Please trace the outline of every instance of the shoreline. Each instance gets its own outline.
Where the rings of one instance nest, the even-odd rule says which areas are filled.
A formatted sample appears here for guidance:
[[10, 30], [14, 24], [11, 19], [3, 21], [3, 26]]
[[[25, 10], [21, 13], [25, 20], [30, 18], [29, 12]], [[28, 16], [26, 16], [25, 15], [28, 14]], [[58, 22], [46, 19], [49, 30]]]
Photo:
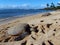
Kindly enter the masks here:
[[34, 15], [46, 13], [50, 12], [54, 12], [53, 11], [49, 11], [47, 12], [41, 12], [43, 13], [38, 12], [38, 13], [26, 14], [15, 16], [3, 18], [0, 18], [0, 20], [12, 18], [16, 18], [20, 17], [18, 18], [29, 16], [33, 16]]
[[[0, 26], [0, 31], [2, 31], [2, 33], [0, 32], [1, 33], [0, 37], [2, 37], [3, 36], [3, 34], [5, 35], [6, 31], [8, 31], [9, 29], [12, 30], [12, 29], [15, 30], [15, 28], [10, 28], [16, 26], [17, 24], [20, 24], [23, 23], [24, 24], [25, 23], [29, 24], [29, 26], [33, 29], [33, 27], [37, 27], [36, 29], [34, 28], [34, 30], [38, 30], [38, 32], [35, 31], [31, 31], [31, 34], [22, 39], [22, 40], [17, 39], [20, 41], [17, 41], [13, 39], [16, 39], [16, 36], [11, 36], [11, 38], [5, 43], [4, 40], [8, 39], [9, 38], [9, 35], [6, 37], [6, 39], [4, 39], [4, 37], [3, 38], [0, 38], [3, 41], [3, 43], [0, 43], [0, 44], [2, 44], [2, 45], [5, 44], [5, 45], [8, 45], [9, 44], [10, 45], [14, 44], [14, 45], [19, 45], [22, 44], [23, 42], [28, 41], [25, 43], [28, 45], [32, 44], [33, 41], [33, 44], [36, 44], [36, 45], [40, 44], [41, 45], [43, 42], [50, 41], [51, 43], [55, 45], [56, 44], [56, 45], [60, 45], [60, 38], [57, 38], [60, 37], [60, 11], [54, 11], [49, 13], [51, 13], [51, 15], [48, 15], [48, 16], [47, 15], [46, 16], [44, 15], [44, 16], [42, 16], [43, 14], [36, 14], [37, 15], [27, 16], [27, 17], [19, 18], [15, 20], [10, 22], [9, 23], [7, 21], [3, 23], [8, 23]], [[45, 43], [48, 44], [49, 42]], [[19, 37], [20, 35], [18, 35]], [[34, 39], [36, 39], [35, 41]], [[20, 29], [20, 27], [19, 28]], [[3, 32], [3, 31], [5, 31]], [[53, 32], [51, 33], [51, 32]], [[32, 38], [32, 37], [34, 37]], [[39, 37], [37, 38], [37, 37]], [[10, 41], [10, 40], [12, 40]], [[38, 42], [36, 43], [36, 42]], [[44, 13], [45, 14], [45, 13]], [[18, 29], [17, 29], [18, 30]], [[5, 32], [5, 33], [4, 33]], [[8, 37], [8, 38], [7, 37]], [[17, 37], [18, 38], [18, 37]], [[51, 40], [51, 41], [50, 40]], [[15, 43], [16, 42], [16, 43]]]
[[47, 11], [49, 12], [44, 12], [40, 13], [40, 12], [37, 13], [27, 14], [15, 16], [3, 18], [0, 18], [0, 20], [12, 18], [18, 18], [19, 17], [20, 18], [28, 16], [33, 16], [34, 15], [46, 13], [50, 12], [54, 12], [52, 11]]
[[[45, 13], [40, 13], [32, 14], [28, 14], [21, 17], [22, 16], [15, 16], [2, 19], [0, 19], [0, 25], [8, 24], [9, 23], [13, 22], [17, 20], [20, 20], [26, 18], [30, 18], [37, 17], [37, 19], [39, 15], [41, 18], [42, 14], [47, 13], [49, 12], [43, 12]], [[51, 11], [48, 13], [54, 12], [56, 11]]]

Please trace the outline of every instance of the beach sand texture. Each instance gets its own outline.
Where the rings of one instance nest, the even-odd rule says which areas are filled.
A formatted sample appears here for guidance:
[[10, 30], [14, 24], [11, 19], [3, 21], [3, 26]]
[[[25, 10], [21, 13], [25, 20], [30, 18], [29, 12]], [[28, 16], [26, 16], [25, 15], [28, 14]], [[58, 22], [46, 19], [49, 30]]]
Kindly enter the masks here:
[[[9, 22], [5, 22], [5, 24], [2, 23], [2, 25], [0, 25], [0, 45], [60, 45], [60, 11], [54, 11], [49, 13], [51, 13], [51, 15], [46, 16], [48, 15], [43, 15], [46, 13], [42, 14], [39, 14], [31, 16], [27, 16], [22, 18], [18, 18], [14, 20]], [[29, 25], [31, 28], [30, 27], [31, 33], [27, 35], [23, 38], [19, 37], [21, 35], [9, 35], [5, 32], [7, 32], [8, 29], [9, 31], [9, 28], [16, 26], [18, 24], [21, 23], [25, 23], [29, 24]], [[21, 38], [21, 39], [20, 40], [20, 38]], [[16, 39], [17, 39], [17, 40], [16, 41]]]

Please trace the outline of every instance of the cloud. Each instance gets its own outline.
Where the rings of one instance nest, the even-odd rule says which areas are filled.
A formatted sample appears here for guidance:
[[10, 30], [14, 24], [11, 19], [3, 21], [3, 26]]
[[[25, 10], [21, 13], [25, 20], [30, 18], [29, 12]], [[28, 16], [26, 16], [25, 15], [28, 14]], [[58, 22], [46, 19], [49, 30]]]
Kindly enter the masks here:
[[29, 6], [29, 4], [23, 4], [20, 6], [25, 7]]
[[27, 9], [32, 8], [32, 5], [28, 4], [22, 4], [18, 7], [22, 9]]
[[26, 4], [22, 4], [16, 5], [18, 4], [12, 5], [0, 5], [0, 8], [13, 8], [11, 9], [15, 8], [26, 9], [33, 9], [46, 7], [46, 5], [44, 4], [38, 5], [34, 5], [36, 6], [26, 3], [28, 4], [24, 3]]
[[59, 5], [60, 5], [60, 2], [56, 3]]
[[0, 5], [0, 8], [13, 8], [17, 7], [17, 5]]
[[58, 3], [60, 3], [59, 1]]
[[41, 7], [46, 7], [46, 4], [41, 4]]
[[30, 4], [21, 4], [19, 5], [0, 5], [0, 8], [17, 8], [26, 9], [30, 8]]

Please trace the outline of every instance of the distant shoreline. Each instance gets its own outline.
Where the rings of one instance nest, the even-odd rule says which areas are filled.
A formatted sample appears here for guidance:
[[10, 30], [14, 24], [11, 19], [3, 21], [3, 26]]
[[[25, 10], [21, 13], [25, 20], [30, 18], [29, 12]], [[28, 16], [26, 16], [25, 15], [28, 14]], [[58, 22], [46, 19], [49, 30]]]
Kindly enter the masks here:
[[11, 9], [7, 10], [0, 10], [0, 19], [13, 17], [23, 17], [27, 15], [33, 15], [42, 13], [47, 12], [51, 12], [53, 10], [37, 10], [39, 9], [35, 10], [31, 10], [33, 9], [29, 10], [22, 10], [18, 9], [20, 10], [14, 9], [16, 10], [13, 9], [9, 10]]
[[[4, 18], [0, 18], [0, 21], [3, 20], [14, 18], [20, 18], [24, 17], [31, 16], [39, 14], [47, 13], [49, 12], [41, 12], [43, 13], [39, 13], [27, 14], [23, 15], [15, 16]], [[53, 11], [48, 11], [51, 12]]]
[[[20, 17], [21, 16], [16, 16], [5, 18], [0, 19], [0, 25], [8, 24], [9, 23], [13, 21], [16, 21], [18, 18], [20, 20], [21, 19], [34, 17], [38, 17], [40, 14], [40, 16], [45, 13], [47, 13], [45, 12], [43, 13], [39, 13], [28, 15]], [[55, 11], [50, 11], [53, 12]]]

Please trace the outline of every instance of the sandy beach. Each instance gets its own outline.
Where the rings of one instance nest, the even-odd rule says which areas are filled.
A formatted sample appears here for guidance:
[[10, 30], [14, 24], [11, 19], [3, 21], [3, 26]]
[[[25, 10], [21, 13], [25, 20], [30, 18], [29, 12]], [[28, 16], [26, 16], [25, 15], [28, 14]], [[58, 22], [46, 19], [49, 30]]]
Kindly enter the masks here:
[[[60, 11], [58, 10], [57, 11], [52, 11], [52, 12], [50, 12], [51, 14], [50, 15], [44, 15], [45, 13], [42, 13], [42, 14], [36, 14], [36, 15], [26, 16], [26, 17], [22, 17], [22, 18], [11, 18], [11, 19], [6, 19], [4, 20], [4, 19], [0, 20], [0, 45], [60, 45]], [[37, 29], [37, 32], [36, 31], [31, 31], [31, 34], [26, 36], [26, 37], [23, 38], [22, 40], [16, 41], [14, 39], [19, 36], [10, 36], [8, 35], [8, 36], [6, 36], [6, 32], [9, 28], [16, 26], [17, 24], [19, 24], [19, 23], [26, 23], [30, 25], [30, 27], [37, 27], [36, 29]], [[6, 41], [7, 39], [8, 41]], [[9, 37], [10, 37], [10, 38]], [[5, 41], [6, 41], [6, 42]]]

